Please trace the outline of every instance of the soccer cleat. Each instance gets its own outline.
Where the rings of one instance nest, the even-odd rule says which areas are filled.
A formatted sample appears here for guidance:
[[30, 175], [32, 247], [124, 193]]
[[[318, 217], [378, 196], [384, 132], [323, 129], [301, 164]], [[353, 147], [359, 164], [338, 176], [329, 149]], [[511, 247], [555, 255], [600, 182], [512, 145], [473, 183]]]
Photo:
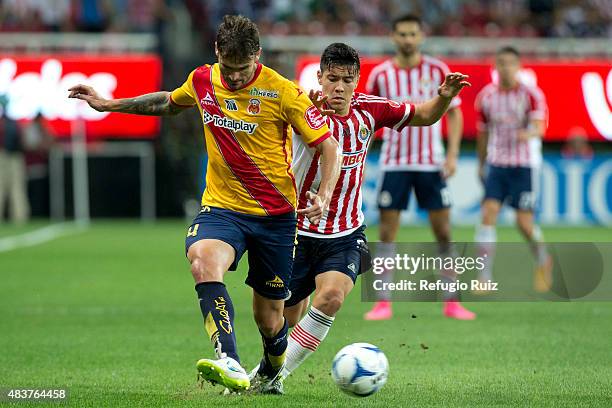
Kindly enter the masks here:
[[549, 255], [544, 263], [536, 268], [534, 272], [534, 280], [533, 282], [535, 292], [543, 293], [547, 292], [551, 289], [552, 285], [552, 277], [553, 261], [551, 256]]
[[460, 320], [473, 320], [476, 318], [476, 314], [466, 309], [459, 301], [453, 300], [449, 300], [444, 302], [443, 312], [444, 316], [455, 319]]
[[249, 378], [245, 371], [236, 360], [230, 357], [225, 357], [216, 360], [208, 359], [200, 359], [197, 363], [198, 377], [203, 381], [208, 381], [214, 385], [219, 384], [226, 387], [231, 391], [237, 392], [245, 390], [250, 387], [250, 383]]
[[251, 383], [250, 392], [255, 393], [265, 394], [284, 395], [284, 389], [282, 372], [285, 366], [284, 364], [273, 376], [266, 375], [260, 372], [261, 362], [251, 370], [248, 376]]
[[392, 315], [392, 309], [390, 301], [377, 301], [371, 310], [364, 315], [364, 320], [387, 320], [391, 319]]

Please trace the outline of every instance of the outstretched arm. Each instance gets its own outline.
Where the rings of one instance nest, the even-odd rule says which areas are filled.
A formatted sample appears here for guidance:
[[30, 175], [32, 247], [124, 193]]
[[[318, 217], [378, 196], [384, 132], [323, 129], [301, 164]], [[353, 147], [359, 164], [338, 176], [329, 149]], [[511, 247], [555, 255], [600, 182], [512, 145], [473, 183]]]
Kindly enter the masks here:
[[472, 85], [465, 80], [469, 77], [460, 73], [450, 73], [446, 75], [444, 83], [438, 89], [438, 96], [415, 107], [415, 113], [409, 125], [414, 126], [429, 126], [437, 122], [447, 110], [453, 97], [458, 95], [463, 88]]
[[178, 106], [170, 101], [170, 92], [164, 91], [146, 94], [134, 98], [114, 99], [107, 99], [103, 98], [91, 87], [84, 85], [77, 85], [69, 89], [70, 93], [68, 98], [74, 98], [84, 100], [94, 109], [100, 112], [118, 112], [143, 115], [150, 115], [157, 116], [177, 114], [190, 107]]

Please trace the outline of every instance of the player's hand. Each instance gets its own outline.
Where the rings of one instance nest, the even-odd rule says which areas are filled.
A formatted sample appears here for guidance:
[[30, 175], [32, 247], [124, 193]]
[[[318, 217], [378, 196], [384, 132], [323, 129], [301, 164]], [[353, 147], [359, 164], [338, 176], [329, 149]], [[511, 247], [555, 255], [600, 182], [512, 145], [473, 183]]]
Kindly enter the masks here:
[[104, 112], [109, 110], [109, 101], [101, 97], [92, 87], [83, 84], [79, 84], [74, 86], [69, 89], [70, 93], [68, 98], [73, 98], [82, 100], [86, 101], [89, 105], [91, 107], [97, 111]]
[[438, 89], [438, 94], [443, 97], [450, 98], [458, 95], [464, 87], [471, 86], [471, 83], [466, 80], [470, 77], [458, 72], [447, 74], [444, 81]]
[[446, 160], [443, 165], [442, 170], [442, 175], [444, 179], [450, 178], [451, 177], [455, 174], [457, 166], [457, 157], [454, 155], [447, 155]]
[[483, 165], [480, 165], [478, 171], [478, 175], [479, 179], [484, 186], [486, 178], [487, 172], [487, 167], [485, 164], [481, 164]]
[[306, 196], [311, 205], [304, 209], [298, 210], [298, 214], [303, 215], [313, 224], [318, 224], [324, 212], [328, 210], [329, 204], [328, 200], [323, 200], [320, 196], [309, 191], [307, 191]]
[[518, 138], [519, 142], [526, 142], [530, 139], [531, 135], [529, 131], [526, 129], [520, 129], [518, 132]]
[[323, 95], [321, 91], [316, 91], [311, 89], [309, 93], [309, 97], [314, 106], [316, 107], [323, 116], [330, 115], [334, 114], [336, 112], [332, 109], [323, 109], [323, 106], [327, 100], [329, 96]]

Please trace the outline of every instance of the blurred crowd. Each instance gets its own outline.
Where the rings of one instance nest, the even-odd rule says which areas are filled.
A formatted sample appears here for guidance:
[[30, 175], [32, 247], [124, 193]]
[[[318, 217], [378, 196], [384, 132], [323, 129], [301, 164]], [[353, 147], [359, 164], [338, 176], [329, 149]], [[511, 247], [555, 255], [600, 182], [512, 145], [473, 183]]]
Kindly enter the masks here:
[[204, 30], [214, 29], [224, 14], [240, 13], [257, 21], [263, 34], [287, 35], [292, 34], [315, 35], [331, 34], [364, 35], [384, 35], [388, 33], [390, 19], [405, 13], [415, 13], [421, 15], [427, 24], [426, 29], [432, 35], [460, 36], [581, 37], [612, 37], [612, 1], [607, 0], [313, 0], [63, 0], [0, 0], [0, 31], [14, 31], [159, 32], [161, 26], [172, 18], [173, 7], [185, 7], [191, 16], [193, 28]]

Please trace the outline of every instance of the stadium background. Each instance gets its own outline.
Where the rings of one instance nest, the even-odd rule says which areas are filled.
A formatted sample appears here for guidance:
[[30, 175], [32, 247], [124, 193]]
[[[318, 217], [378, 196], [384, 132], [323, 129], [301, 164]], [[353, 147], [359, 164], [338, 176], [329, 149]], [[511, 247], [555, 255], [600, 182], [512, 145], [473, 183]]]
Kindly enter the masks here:
[[[605, 1], [563, 1], [541, 0], [509, 1], [328, 1], [228, 1], [221, 5], [214, 1], [106, 0], [53, 1], [53, 7], [47, 2], [23, 0], [2, 2], [0, 29], [1, 36], [0, 93], [10, 96], [6, 113], [26, 124], [40, 110], [55, 141], [49, 167], [46, 152], [34, 151], [28, 154], [29, 195], [34, 217], [70, 218], [74, 212], [70, 135], [81, 128], [74, 119], [82, 117], [90, 154], [88, 174], [89, 210], [92, 217], [190, 217], [197, 206], [205, 165], [200, 122], [195, 111], [177, 117], [162, 119], [115, 114], [100, 114], [75, 101], [64, 100], [63, 90], [80, 79], [88, 80], [109, 96], [120, 97], [178, 86], [193, 67], [214, 60], [213, 43], [217, 23], [224, 13], [242, 13], [256, 20], [261, 28], [264, 62], [308, 88], [313, 87], [313, 64], [326, 44], [339, 39], [356, 47], [364, 59], [362, 87], [373, 64], [393, 52], [393, 46], [387, 37], [390, 19], [406, 11], [422, 14], [429, 37], [423, 50], [444, 59], [452, 68], [471, 74], [473, 87], [463, 92], [465, 128], [459, 175], [450, 181], [455, 203], [455, 221], [473, 224], [478, 214], [479, 183], [475, 182], [473, 101], [477, 92], [494, 76], [490, 66], [492, 53], [501, 44], [514, 44], [524, 53], [525, 65], [522, 78], [543, 88], [550, 107], [549, 126], [544, 145], [547, 158], [543, 171], [542, 223], [549, 224], [612, 224], [612, 189], [610, 185], [611, 101], [612, 5]], [[366, 201], [368, 223], [376, 223], [374, 196], [377, 144], [370, 157]], [[594, 148], [594, 160], [584, 160], [572, 153], [567, 140], [585, 137]], [[404, 217], [406, 223], [424, 219], [412, 208]], [[568, 161], [561, 156], [563, 148], [574, 159]]]
[[[0, 0], [0, 95], [9, 96], [5, 113], [27, 127], [40, 111], [52, 143], [34, 146], [26, 152], [29, 196], [33, 220], [24, 225], [0, 224], [0, 347], [0, 386], [69, 386], [75, 406], [198, 405], [204, 397], [217, 406], [233, 405], [217, 396], [219, 390], [197, 389], [191, 370], [193, 361], [210, 351], [205, 342], [182, 247], [185, 226], [197, 210], [205, 166], [201, 122], [195, 110], [162, 120], [117, 114], [101, 115], [66, 98], [68, 86], [85, 79], [116, 98], [178, 86], [193, 67], [215, 60], [212, 45], [217, 24], [225, 13], [241, 13], [254, 19], [262, 29], [263, 62], [303, 84], [302, 71], [331, 41], [344, 41], [358, 48], [366, 64], [394, 52], [388, 35], [390, 19], [404, 12], [421, 14], [428, 34], [424, 50], [473, 75], [473, 86], [464, 97], [465, 132], [458, 172], [450, 183], [455, 203], [453, 218], [455, 240], [472, 240], [481, 190], [477, 182], [470, 100], [494, 75], [489, 68], [494, 50], [504, 43], [517, 46], [525, 57], [524, 81], [535, 81], [544, 88], [552, 112], [546, 138], [540, 217], [548, 241], [611, 241], [612, 213], [612, 3], [605, 0], [412, 0], [299, 0], [249, 0], [220, 2], [208, 0]], [[362, 323], [361, 316], [368, 307], [353, 293], [325, 344], [288, 386], [296, 404], [330, 405], [328, 395], [334, 391], [328, 377], [328, 363], [339, 347], [359, 339], [376, 343], [391, 356], [392, 377], [385, 391], [367, 400], [370, 405], [397, 406], [409, 399], [416, 405], [454, 405], [611, 406], [609, 341], [612, 313], [609, 304], [472, 304], [480, 317], [472, 326], [442, 320], [436, 304], [398, 304], [395, 320], [374, 327]], [[231, 293], [236, 293], [238, 339], [247, 364], [255, 364], [260, 342], [250, 317], [249, 292], [243, 283], [245, 264], [227, 278]], [[365, 200], [370, 240], [376, 240], [375, 190], [379, 144], [369, 156]], [[405, 214], [402, 241], [431, 241], [424, 216], [413, 207]], [[521, 240], [511, 227], [500, 228], [500, 242]], [[575, 140], [587, 141], [592, 154], [576, 154]], [[261, 405], [278, 404], [275, 399], [261, 398]], [[339, 405], [356, 403], [339, 396]]]

